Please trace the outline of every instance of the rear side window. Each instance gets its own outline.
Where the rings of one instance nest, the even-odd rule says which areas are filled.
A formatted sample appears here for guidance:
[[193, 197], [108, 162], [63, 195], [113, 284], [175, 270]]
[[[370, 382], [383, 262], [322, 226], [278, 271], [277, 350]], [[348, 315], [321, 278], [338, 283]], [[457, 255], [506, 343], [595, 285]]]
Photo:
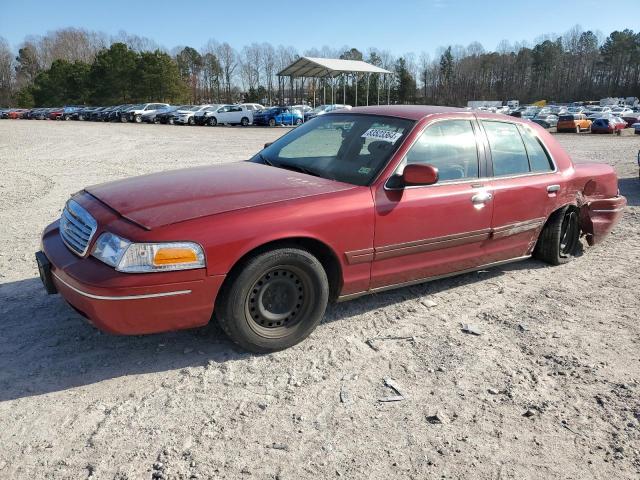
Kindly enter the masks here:
[[517, 127], [515, 124], [491, 121], [482, 121], [484, 127], [488, 137], [493, 164], [494, 176], [515, 175], [529, 173], [529, 163], [525, 147]]
[[433, 165], [438, 168], [439, 181], [446, 181], [478, 178], [479, 174], [477, 145], [471, 122], [467, 120], [448, 120], [435, 123], [427, 128], [411, 148], [406, 157], [407, 164], [421, 163]]
[[521, 127], [520, 132], [524, 141], [530, 164], [530, 168], [532, 172], [538, 172], [553, 171], [554, 166], [547, 152], [538, 137], [526, 127]]

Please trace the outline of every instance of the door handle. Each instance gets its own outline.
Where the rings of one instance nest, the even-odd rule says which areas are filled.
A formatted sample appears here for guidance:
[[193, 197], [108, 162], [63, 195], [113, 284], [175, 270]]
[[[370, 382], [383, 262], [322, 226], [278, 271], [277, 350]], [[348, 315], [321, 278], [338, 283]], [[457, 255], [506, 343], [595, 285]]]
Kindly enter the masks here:
[[559, 191], [560, 189], [560, 185], [556, 184], [551, 185], [547, 186], [547, 192], [550, 193], [554, 193]]
[[484, 204], [491, 200], [493, 196], [491, 193], [484, 191], [476, 194], [472, 196], [471, 200], [474, 205], [479, 205]]

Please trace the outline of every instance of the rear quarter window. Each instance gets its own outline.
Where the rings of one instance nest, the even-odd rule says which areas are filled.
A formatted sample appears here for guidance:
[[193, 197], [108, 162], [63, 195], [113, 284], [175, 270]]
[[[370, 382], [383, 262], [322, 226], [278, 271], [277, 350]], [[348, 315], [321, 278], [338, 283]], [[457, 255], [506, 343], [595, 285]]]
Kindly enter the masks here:
[[532, 172], [539, 172], [554, 171], [554, 165], [547, 151], [539, 138], [527, 127], [521, 126], [520, 130], [526, 149], [529, 160], [530, 168]]

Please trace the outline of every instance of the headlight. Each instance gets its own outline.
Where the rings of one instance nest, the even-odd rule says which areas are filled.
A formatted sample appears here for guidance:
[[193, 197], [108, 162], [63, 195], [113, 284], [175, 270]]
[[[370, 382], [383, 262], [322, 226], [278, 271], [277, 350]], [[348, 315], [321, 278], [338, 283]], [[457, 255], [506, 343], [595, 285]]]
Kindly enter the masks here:
[[139, 273], [193, 269], [205, 267], [205, 257], [201, 246], [192, 242], [142, 243], [133, 243], [116, 235], [106, 232], [101, 235], [96, 242], [92, 254], [96, 258], [113, 267], [118, 271], [128, 273]]

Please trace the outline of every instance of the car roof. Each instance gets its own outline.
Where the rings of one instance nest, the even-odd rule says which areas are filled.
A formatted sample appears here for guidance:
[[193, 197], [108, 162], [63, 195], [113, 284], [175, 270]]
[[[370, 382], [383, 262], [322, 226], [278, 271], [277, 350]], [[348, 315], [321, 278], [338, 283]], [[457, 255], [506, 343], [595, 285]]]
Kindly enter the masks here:
[[412, 120], [419, 120], [430, 115], [448, 113], [468, 113], [470, 111], [462, 108], [438, 106], [412, 105], [381, 105], [379, 106], [355, 107], [349, 110], [341, 110], [334, 112], [337, 114], [350, 114], [357, 113], [397, 117]]

